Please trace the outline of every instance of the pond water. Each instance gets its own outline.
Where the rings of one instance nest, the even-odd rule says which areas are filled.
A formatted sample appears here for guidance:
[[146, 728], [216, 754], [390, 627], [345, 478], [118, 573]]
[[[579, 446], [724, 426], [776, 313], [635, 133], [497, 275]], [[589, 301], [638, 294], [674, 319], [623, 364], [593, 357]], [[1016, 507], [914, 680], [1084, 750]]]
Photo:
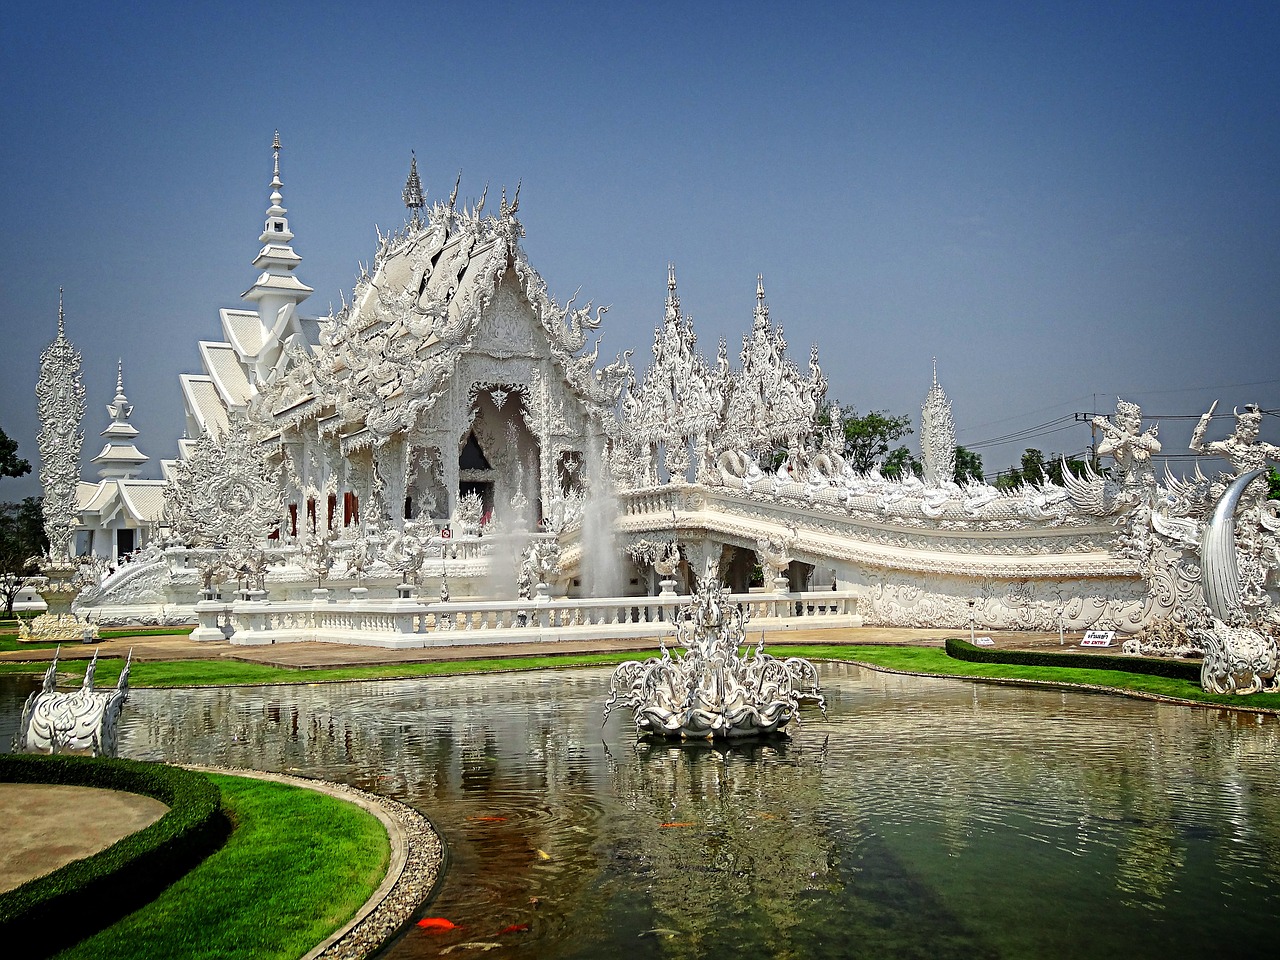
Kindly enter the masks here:
[[[368, 683], [131, 692], [120, 732], [121, 756], [249, 767], [324, 777], [399, 798], [429, 815], [448, 843], [451, 860], [443, 885], [421, 916], [445, 917], [463, 929], [440, 934], [410, 927], [382, 956], [675, 957], [1165, 958], [1177, 955], [1254, 956], [1269, 942], [1280, 908], [1280, 728], [1276, 720], [1098, 696], [885, 675], [847, 665], [821, 665], [828, 718], [809, 710], [790, 740], [731, 750], [638, 743], [628, 716], [599, 724], [609, 670], [595, 669]], [[0, 736], [8, 743], [22, 698], [35, 681], [0, 679]]]

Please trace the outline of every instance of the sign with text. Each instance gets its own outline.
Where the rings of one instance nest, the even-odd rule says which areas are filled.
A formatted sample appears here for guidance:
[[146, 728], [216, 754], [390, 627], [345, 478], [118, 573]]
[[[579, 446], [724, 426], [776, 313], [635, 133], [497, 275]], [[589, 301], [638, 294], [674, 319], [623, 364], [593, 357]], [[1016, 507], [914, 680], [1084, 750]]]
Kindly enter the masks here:
[[1108, 631], [1092, 630], [1086, 632], [1083, 639], [1080, 642], [1080, 646], [1086, 646], [1109, 647], [1114, 643], [1115, 631]]
[[977, 646], [995, 646], [995, 641], [989, 637], [978, 637], [973, 640], [973, 644]]

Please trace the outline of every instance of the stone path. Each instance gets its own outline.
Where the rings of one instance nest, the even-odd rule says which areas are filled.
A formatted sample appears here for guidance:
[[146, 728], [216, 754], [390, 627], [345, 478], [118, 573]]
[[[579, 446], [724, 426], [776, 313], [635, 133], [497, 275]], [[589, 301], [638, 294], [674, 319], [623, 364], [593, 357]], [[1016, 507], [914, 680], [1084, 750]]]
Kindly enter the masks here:
[[18, 783], [0, 783], [0, 808], [5, 814], [0, 820], [0, 893], [52, 871], [72, 861], [92, 855], [160, 819], [169, 809], [164, 803], [149, 797], [90, 787]]

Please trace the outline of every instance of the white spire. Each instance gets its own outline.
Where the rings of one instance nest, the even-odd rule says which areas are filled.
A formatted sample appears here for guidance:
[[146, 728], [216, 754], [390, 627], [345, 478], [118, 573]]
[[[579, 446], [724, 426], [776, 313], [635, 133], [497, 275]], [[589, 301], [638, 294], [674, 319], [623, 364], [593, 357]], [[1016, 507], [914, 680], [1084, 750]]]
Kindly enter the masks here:
[[933, 373], [932, 384], [922, 407], [920, 439], [922, 461], [926, 486], [938, 487], [953, 480], [955, 468], [955, 424], [953, 419], [950, 400], [937, 382], [936, 356], [933, 360]]
[[294, 236], [290, 230], [283, 201], [280, 171], [280, 139], [277, 131], [273, 140], [273, 175], [264, 231], [259, 238], [263, 245], [252, 265], [262, 271], [254, 284], [243, 296], [247, 300], [256, 302], [261, 326], [261, 333], [256, 353], [245, 353], [240, 360], [251, 365], [250, 380], [267, 378], [278, 360], [285, 341], [300, 332], [296, 314], [296, 307], [314, 291], [292, 273], [302, 259], [289, 245]]
[[[260, 240], [264, 245], [253, 262], [254, 266], [264, 271], [253, 288], [244, 294], [246, 299], [259, 300], [272, 294], [284, 295], [295, 303], [300, 302], [313, 291], [291, 274], [301, 260], [289, 244], [294, 236], [289, 228], [281, 191], [283, 186], [280, 175], [280, 139], [277, 131], [273, 140], [273, 178], [271, 182], [270, 204], [266, 212], [266, 221]], [[282, 304], [276, 303], [275, 310]]]
[[273, 141], [273, 178], [270, 184], [271, 192], [269, 199], [270, 203], [266, 211], [267, 220], [260, 241], [264, 243], [287, 243], [294, 237], [289, 230], [286, 215], [287, 211], [282, 204], [283, 196], [281, 191], [283, 186], [280, 176], [280, 155], [281, 145], [277, 129]]
[[101, 434], [107, 441], [103, 449], [91, 462], [99, 466], [99, 477], [104, 478], [131, 479], [149, 458], [140, 452], [134, 443], [139, 431], [129, 422], [134, 406], [128, 401], [123, 385], [122, 360], [118, 360], [116, 392], [112, 403], [107, 405], [106, 409], [112, 421]]

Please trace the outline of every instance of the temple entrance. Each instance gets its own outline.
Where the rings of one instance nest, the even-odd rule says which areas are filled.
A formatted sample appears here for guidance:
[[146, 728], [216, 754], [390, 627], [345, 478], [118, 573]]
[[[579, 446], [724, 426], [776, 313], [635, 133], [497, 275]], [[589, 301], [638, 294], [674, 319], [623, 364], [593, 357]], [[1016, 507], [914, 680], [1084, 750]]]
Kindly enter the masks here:
[[116, 555], [117, 561], [124, 557], [133, 553], [135, 549], [135, 530], [126, 528], [121, 528], [116, 530]]
[[541, 450], [527, 423], [530, 416], [525, 409], [525, 388], [518, 385], [478, 384], [473, 386], [475, 393], [473, 418], [459, 448], [458, 471], [459, 497], [473, 491], [483, 498], [483, 517], [514, 529], [535, 529], [542, 517]]

